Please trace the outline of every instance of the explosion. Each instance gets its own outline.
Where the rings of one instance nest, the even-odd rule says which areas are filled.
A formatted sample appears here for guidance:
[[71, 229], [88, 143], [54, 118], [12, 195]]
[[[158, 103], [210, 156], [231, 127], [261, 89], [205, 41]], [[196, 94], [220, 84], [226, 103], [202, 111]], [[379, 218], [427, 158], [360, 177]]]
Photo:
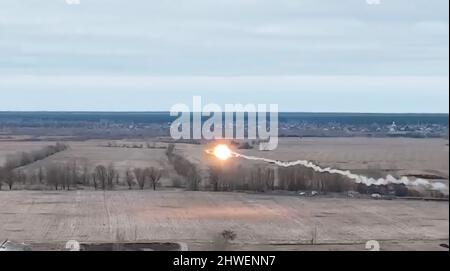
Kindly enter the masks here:
[[223, 144], [219, 144], [213, 149], [212, 154], [217, 158], [222, 161], [223, 161], [227, 160], [233, 156], [233, 153], [227, 145]]

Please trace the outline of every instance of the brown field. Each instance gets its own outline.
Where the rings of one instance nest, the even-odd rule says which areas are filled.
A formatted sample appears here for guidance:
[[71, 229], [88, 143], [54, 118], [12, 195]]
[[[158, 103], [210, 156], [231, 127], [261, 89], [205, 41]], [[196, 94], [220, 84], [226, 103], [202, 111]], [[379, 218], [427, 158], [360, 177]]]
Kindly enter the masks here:
[[[377, 171], [384, 173], [393, 173], [398, 175], [419, 174], [432, 174], [448, 180], [449, 174], [449, 151], [448, 140], [442, 139], [379, 138], [281, 138], [277, 149], [270, 152], [260, 151], [256, 148], [251, 150], [238, 150], [245, 154], [287, 161], [301, 159], [314, 161], [323, 166], [350, 170], [363, 173]], [[166, 168], [167, 160], [163, 149], [155, 149], [115, 148], [105, 147], [109, 141], [103, 140], [89, 140], [80, 142], [73, 141], [64, 142], [70, 145], [70, 149], [28, 166], [26, 168], [35, 169], [40, 166], [44, 166], [50, 162], [65, 162], [76, 161], [81, 163], [86, 161], [91, 165], [112, 163], [121, 170], [130, 167], [157, 166]], [[34, 150], [55, 143], [48, 141], [38, 141], [34, 142], [22, 141], [0, 141], [0, 163], [4, 162], [7, 155], [23, 151]], [[205, 145], [177, 144], [177, 150], [182, 153], [193, 162], [204, 165]], [[120, 144], [144, 144], [148, 141], [114, 141]], [[156, 146], [164, 146], [166, 143], [156, 143]], [[239, 161], [250, 165], [255, 162]]]
[[[186, 243], [191, 250], [205, 250], [214, 248], [213, 238], [223, 230], [232, 230], [238, 235], [232, 243], [230, 249], [287, 250], [364, 250], [365, 241], [378, 240], [383, 250], [442, 250], [441, 243], [448, 244], [449, 212], [448, 202], [405, 201], [401, 200], [385, 201], [353, 199], [313, 198], [308, 199], [291, 196], [282, 196], [236, 193], [225, 193], [178, 191], [147, 191], [47, 191], [0, 191], [0, 239], [8, 239], [35, 244], [48, 244], [47, 248], [61, 249], [65, 242], [72, 239], [91, 243], [116, 241], [120, 236], [120, 241], [137, 242], [157, 241]], [[313, 231], [317, 232], [315, 245], [311, 245]]]
[[[277, 149], [269, 152], [260, 151], [256, 148], [249, 150], [239, 150], [242, 154], [286, 161], [301, 160], [311, 160], [324, 167], [330, 167], [363, 173], [377, 171], [386, 174], [391, 173], [399, 175], [418, 174], [431, 174], [440, 176], [444, 179], [448, 179], [449, 173], [449, 151], [448, 140], [440, 139], [383, 138], [281, 138]], [[203, 147], [196, 145], [177, 145], [192, 161], [200, 163], [204, 158]], [[242, 161], [249, 164], [255, 162]]]
[[[60, 249], [67, 240], [74, 239], [84, 242], [104, 242], [121, 240], [132, 242], [162, 241], [185, 242], [191, 250], [214, 249], [214, 237], [224, 230], [233, 230], [238, 236], [229, 249], [296, 250], [362, 250], [366, 241], [374, 239], [380, 241], [383, 250], [439, 250], [442, 243], [448, 244], [449, 202], [434, 202], [410, 200], [379, 200], [320, 197], [310, 198], [278, 195], [235, 193], [191, 192], [169, 188], [172, 177], [176, 175], [168, 162], [164, 149], [110, 148], [105, 140], [90, 140], [85, 141], [69, 141], [70, 149], [23, 167], [24, 171], [31, 171], [52, 163], [67, 162], [86, 163], [92, 168], [99, 164], [107, 165], [111, 163], [122, 172], [128, 167], [140, 167], [155, 166], [166, 170], [161, 191], [85, 191], [0, 191], [0, 238], [42, 245], [44, 249]], [[308, 159], [316, 161], [319, 165], [351, 170], [357, 172], [371, 174], [375, 171], [379, 174], [393, 173], [398, 175], [419, 174], [430, 174], [448, 179], [449, 157], [448, 140], [432, 139], [322, 138], [306, 138], [302, 139], [282, 139], [278, 149], [272, 152], [263, 152], [256, 150], [240, 150], [245, 154], [284, 160]], [[4, 161], [7, 155], [22, 151], [35, 150], [55, 142], [0, 141], [0, 161]], [[176, 151], [197, 164], [206, 172], [205, 145], [176, 144]], [[122, 144], [146, 144], [146, 141], [116, 141]], [[317, 238], [311, 246], [313, 231], [317, 231]], [[237, 161], [245, 166], [253, 166], [249, 161]], [[156, 142], [158, 147], [167, 144]]]
[[[40, 167], [44, 168], [50, 164], [59, 163], [75, 163], [80, 167], [87, 165], [91, 171], [98, 165], [106, 165], [113, 164], [123, 177], [126, 168], [143, 167], [154, 167], [164, 169], [167, 173], [162, 180], [163, 184], [169, 181], [171, 174], [166, 155], [164, 149], [157, 148], [153, 149], [143, 148], [138, 148], [106, 147], [109, 141], [103, 140], [89, 140], [87, 141], [68, 141], [63, 143], [70, 145], [69, 149], [23, 167], [21, 169], [27, 172], [37, 171]], [[55, 141], [37, 141], [33, 142], [21, 141], [0, 141], [0, 163], [3, 163], [9, 155], [20, 152], [26, 152], [39, 149], [45, 146], [54, 145]], [[123, 144], [127, 144], [131, 146], [134, 144], [145, 144], [148, 142], [138, 141], [114, 141]], [[157, 143], [156, 147], [165, 146], [168, 144]]]
[[[164, 167], [167, 163], [167, 159], [164, 149], [150, 149], [144, 148], [140, 149], [130, 148], [121, 148], [105, 147], [108, 141], [91, 140], [93, 141], [77, 142], [64, 142], [70, 146], [70, 149], [56, 154], [27, 166], [26, 169], [32, 170], [49, 163], [64, 162], [71, 162], [75, 161], [80, 164], [87, 163], [92, 167], [101, 164], [105, 165], [112, 164], [120, 171], [122, 172], [126, 170], [126, 168], [141, 167], [147, 167], [151, 166], [158, 167]], [[146, 144], [143, 142], [137, 142], [141, 144]], [[133, 144], [134, 142], [128, 143]]]

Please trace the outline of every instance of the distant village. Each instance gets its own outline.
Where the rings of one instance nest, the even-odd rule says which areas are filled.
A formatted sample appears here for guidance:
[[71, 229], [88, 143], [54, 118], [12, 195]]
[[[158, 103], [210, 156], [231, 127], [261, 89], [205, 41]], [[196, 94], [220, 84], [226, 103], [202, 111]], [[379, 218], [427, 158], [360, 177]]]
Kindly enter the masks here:
[[[10, 135], [29, 135], [37, 137], [44, 136], [67, 136], [71, 139], [108, 138], [142, 137], [169, 136], [171, 121], [163, 115], [137, 116], [128, 116], [126, 113], [112, 116], [93, 118], [89, 115], [82, 117], [67, 117], [61, 118], [42, 116], [4, 115], [0, 115], [0, 140]], [[448, 138], [448, 116], [436, 118], [429, 118], [425, 121], [410, 118], [402, 122], [391, 121], [387, 116], [379, 122], [379, 117], [374, 117], [356, 120], [351, 116], [341, 121], [333, 121], [333, 117], [328, 117], [331, 121], [321, 119], [294, 117], [282, 117], [279, 121], [279, 137], [400, 137], [423, 138]]]
[[331, 123], [325, 124], [309, 122], [302, 122], [300, 123], [280, 123], [279, 133], [281, 137], [286, 136], [321, 136], [325, 137], [342, 136], [364, 136], [387, 137], [405, 137], [428, 138], [448, 138], [448, 125], [436, 124], [398, 124], [392, 121], [392, 124], [386, 125], [376, 123], [368, 124], [351, 124]]

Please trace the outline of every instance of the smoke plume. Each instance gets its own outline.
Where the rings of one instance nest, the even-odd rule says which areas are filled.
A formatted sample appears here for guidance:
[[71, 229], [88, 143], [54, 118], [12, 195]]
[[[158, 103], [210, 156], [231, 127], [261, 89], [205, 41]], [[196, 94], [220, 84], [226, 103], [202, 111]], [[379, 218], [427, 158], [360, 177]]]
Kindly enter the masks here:
[[406, 186], [420, 186], [429, 189], [433, 190], [444, 191], [448, 189], [447, 185], [443, 183], [439, 182], [431, 182], [425, 179], [417, 178], [412, 180], [404, 176], [398, 179], [391, 175], [388, 175], [384, 178], [380, 178], [376, 179], [365, 176], [352, 173], [350, 171], [346, 170], [333, 169], [329, 167], [323, 168], [309, 161], [305, 160], [300, 160], [287, 162], [283, 161], [275, 160], [264, 158], [251, 156], [247, 156], [239, 153], [233, 152], [233, 155], [236, 157], [245, 159], [250, 160], [261, 161], [277, 165], [281, 167], [288, 167], [300, 165], [305, 167], [310, 168], [317, 172], [324, 173], [328, 173], [341, 175], [353, 180], [359, 184], [363, 184], [367, 186], [375, 185], [376, 186], [392, 184], [402, 184]]

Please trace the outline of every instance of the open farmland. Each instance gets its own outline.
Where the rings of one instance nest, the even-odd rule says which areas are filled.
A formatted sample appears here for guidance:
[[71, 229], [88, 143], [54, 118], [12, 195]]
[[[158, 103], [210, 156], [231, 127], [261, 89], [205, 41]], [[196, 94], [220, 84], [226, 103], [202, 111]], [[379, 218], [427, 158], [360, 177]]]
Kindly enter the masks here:
[[[281, 138], [277, 149], [269, 152], [259, 151], [256, 145], [253, 149], [237, 150], [243, 154], [287, 161], [302, 159], [313, 161], [323, 167], [329, 167], [351, 171], [372, 177], [381, 177], [391, 174], [395, 176], [431, 176], [430, 179], [448, 183], [449, 169], [449, 153], [448, 140], [442, 139], [379, 138]], [[92, 170], [95, 166], [112, 164], [123, 177], [126, 168], [143, 167], [153, 167], [163, 169], [164, 175], [161, 184], [171, 186], [173, 177], [178, 176], [168, 161], [164, 148], [168, 145], [155, 139], [147, 141], [141, 140], [124, 140], [110, 141], [104, 140], [64, 141], [69, 145], [69, 149], [28, 165], [22, 168], [26, 172], [35, 172], [40, 168], [44, 168], [51, 164], [60, 163], [75, 163], [80, 167], [86, 165]], [[209, 164], [206, 153], [207, 145], [185, 144], [176, 144], [176, 152], [185, 157], [199, 167], [203, 178], [207, 177]], [[19, 152], [36, 150], [45, 146], [55, 144], [51, 141], [9, 141], [0, 141], [0, 161], [5, 161], [7, 156]], [[245, 168], [251, 168], [261, 162], [238, 160], [227, 163], [238, 163]], [[111, 143], [116, 147], [110, 147]]]
[[[381, 242], [381, 249], [392, 250], [442, 250], [441, 243], [448, 243], [449, 211], [448, 202], [405, 201], [401, 200], [387, 201], [349, 199], [317, 198], [308, 199], [289, 196], [281, 196], [235, 193], [224, 193], [180, 191], [74, 191], [64, 192], [20, 191], [0, 191], [0, 238], [39, 244], [45, 248], [62, 248], [65, 242], [72, 239], [91, 243], [116, 241], [120, 236], [120, 241], [136, 242], [157, 241], [186, 243], [191, 250], [204, 249], [214, 249], [214, 236], [225, 230], [230, 230], [238, 235], [231, 245], [230, 249], [295, 250], [310, 249], [327, 250], [364, 249], [365, 242], [373, 239]], [[317, 233], [314, 241], [315, 245], [311, 245], [313, 232]]]
[[[412, 200], [380, 200], [329, 196], [303, 197], [295, 194], [269, 193], [255, 194], [228, 192], [196, 192], [172, 188], [172, 180], [177, 174], [168, 159], [164, 147], [168, 145], [155, 139], [146, 146], [147, 141], [131, 140], [115, 141], [112, 147], [108, 140], [66, 141], [70, 148], [20, 168], [25, 171], [31, 171], [56, 163], [85, 163], [91, 166], [113, 164], [123, 174], [126, 168], [153, 166], [164, 169], [165, 173], [158, 191], [125, 190], [125, 185], [115, 187], [115, 191], [93, 191], [93, 187], [82, 187], [76, 191], [53, 191], [47, 186], [48, 191], [20, 191], [20, 186], [14, 191], [0, 191], [0, 238], [34, 244], [41, 249], [62, 249], [66, 241], [73, 239], [88, 243], [121, 241], [128, 242], [185, 242], [191, 250], [216, 249], [216, 237], [224, 230], [233, 231], [238, 237], [229, 244], [229, 249], [246, 250], [362, 250], [367, 240], [378, 240], [384, 250], [441, 250], [440, 244], [448, 244], [449, 210], [448, 201], [439, 202]], [[448, 179], [448, 141], [439, 139], [304, 138], [296, 139], [281, 139], [279, 148], [272, 152], [262, 152], [255, 149], [240, 151], [246, 154], [284, 160], [306, 159], [313, 160], [323, 166], [331, 166], [363, 173], [378, 174], [430, 174]], [[175, 152], [187, 158], [201, 168], [203, 177], [208, 174], [208, 163], [204, 151], [208, 146], [189, 144], [176, 144]], [[21, 141], [1, 141], [0, 146], [1, 159], [15, 152], [34, 150], [55, 143], [48, 141], [31, 142]], [[251, 168], [255, 162], [237, 160], [242, 166]]]
[[[448, 140], [442, 139], [420, 139], [398, 138], [286, 138], [281, 138], [277, 149], [273, 151], [259, 151], [257, 145], [252, 150], [237, 150], [243, 154], [285, 161], [306, 160], [314, 161], [321, 166], [353, 171], [357, 173], [381, 175], [391, 174], [400, 175], [421, 175], [425, 174], [434, 175], [439, 179], [448, 179], [449, 173], [449, 151]], [[204, 159], [204, 147], [196, 145], [179, 145], [178, 147], [192, 162], [201, 163]], [[256, 164], [260, 162], [246, 161], [240, 161], [245, 164]]]
[[[58, 153], [47, 158], [27, 166], [24, 168], [30, 170], [35, 170], [39, 167], [44, 167], [50, 163], [65, 163], [76, 162], [81, 164], [86, 163], [93, 167], [97, 165], [105, 165], [112, 164], [121, 172], [125, 171], [127, 168], [152, 166], [157, 167], [165, 167], [167, 163], [167, 160], [164, 149], [150, 149], [144, 148], [107, 147], [108, 141], [94, 140], [89, 141], [77, 142], [64, 142], [70, 146], [68, 150]], [[131, 146], [136, 142], [125, 142]], [[145, 144], [142, 142], [137, 142], [140, 144]]]
[[[260, 151], [256, 148], [249, 150], [238, 150], [244, 154], [288, 161], [302, 159], [314, 161], [322, 166], [352, 170], [357, 172], [374, 171], [385, 173], [396, 173], [400, 175], [417, 174], [429, 174], [438, 176], [448, 180], [449, 172], [449, 151], [448, 140], [440, 139], [375, 138], [281, 138], [277, 149], [269, 152]], [[34, 163], [30, 168], [34, 168], [53, 162], [87, 161], [92, 165], [112, 163], [120, 169], [137, 166], [164, 166], [167, 162], [164, 149], [130, 148], [117, 148], [107, 147], [109, 141], [103, 140], [89, 140], [85, 141], [66, 141], [70, 149], [52, 156], [42, 161]], [[30, 142], [26, 141], [0, 141], [0, 162], [4, 162], [7, 156], [18, 152], [36, 150], [44, 146], [53, 144], [55, 142], [45, 141]], [[195, 164], [203, 164], [205, 155], [205, 145], [183, 144], [177, 144], [176, 149]], [[116, 141], [120, 144], [146, 144], [146, 141]], [[156, 143], [158, 147], [164, 147], [166, 143]], [[255, 162], [242, 161], [249, 164]]]
[[[22, 167], [20, 169], [27, 173], [37, 172], [41, 168], [45, 170], [48, 166], [55, 164], [76, 164], [79, 169], [86, 167], [91, 171], [98, 165], [109, 166], [111, 163], [123, 178], [126, 170], [138, 167], [153, 167], [164, 170], [165, 174], [161, 182], [166, 183], [172, 174], [164, 149], [167, 144], [158, 144], [152, 145], [152, 148], [147, 148], [147, 142], [137, 141], [114, 141], [121, 147], [107, 147], [110, 141], [100, 140], [89, 140], [85, 141], [64, 141], [69, 147], [67, 150], [60, 152]], [[16, 155], [22, 152], [28, 152], [38, 150], [43, 147], [55, 144], [55, 141], [35, 141], [31, 142], [25, 141], [0, 141], [0, 161], [5, 161], [10, 156]], [[137, 144], [139, 148], [135, 147]]]

